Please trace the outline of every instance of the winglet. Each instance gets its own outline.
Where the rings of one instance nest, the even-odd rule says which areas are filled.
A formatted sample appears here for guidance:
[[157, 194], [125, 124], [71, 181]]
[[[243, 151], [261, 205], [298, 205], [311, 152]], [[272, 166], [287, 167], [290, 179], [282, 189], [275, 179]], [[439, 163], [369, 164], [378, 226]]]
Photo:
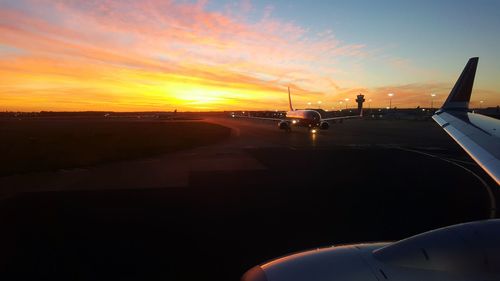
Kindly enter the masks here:
[[291, 96], [290, 91], [290, 87], [288, 87], [289, 104], [289, 107], [290, 111], [294, 111], [292, 104]]
[[449, 95], [442, 107], [443, 110], [454, 110], [467, 111], [469, 107], [469, 103], [473, 86], [476, 71], [478, 62], [478, 57], [470, 58], [468, 62]]

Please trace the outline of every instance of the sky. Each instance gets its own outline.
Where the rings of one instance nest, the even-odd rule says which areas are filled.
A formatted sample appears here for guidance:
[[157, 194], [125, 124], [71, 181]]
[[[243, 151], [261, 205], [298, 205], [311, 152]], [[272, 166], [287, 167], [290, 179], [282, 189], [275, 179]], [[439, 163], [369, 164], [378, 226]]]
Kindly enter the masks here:
[[418, 1], [359, 1], [337, 0], [321, 1], [201, 0], [197, 1], [133, 0], [0, 0], [0, 111], [73, 111], [77, 110], [148, 111], [287, 110], [287, 87], [291, 88], [295, 108], [316, 107], [331, 110], [343, 108], [346, 104], [353, 107], [356, 94], [364, 94], [372, 107], [385, 107], [389, 105], [388, 93], [393, 93], [392, 105], [400, 108], [415, 107], [430, 107], [432, 98], [435, 106], [439, 106], [445, 99], [469, 58], [476, 56], [480, 57], [472, 99], [472, 106], [497, 106], [500, 102], [500, 1], [489, 0], [467, 1], [456, 0]]

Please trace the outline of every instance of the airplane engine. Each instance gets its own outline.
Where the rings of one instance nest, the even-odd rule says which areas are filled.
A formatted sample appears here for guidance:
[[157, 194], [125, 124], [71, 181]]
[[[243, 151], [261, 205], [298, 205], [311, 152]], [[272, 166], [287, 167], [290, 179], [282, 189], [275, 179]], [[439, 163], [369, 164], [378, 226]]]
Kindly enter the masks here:
[[325, 130], [329, 129], [330, 126], [329, 123], [324, 121], [324, 123], [323, 121], [320, 125], [320, 129]]
[[461, 224], [434, 230], [395, 242], [371, 243], [336, 246], [310, 250], [282, 257], [252, 268], [242, 277], [241, 281], [315, 281], [394, 280], [416, 281], [425, 280], [455, 281], [472, 279], [477, 280], [500, 280], [500, 219], [492, 219]]
[[279, 129], [288, 130], [292, 129], [290, 127], [290, 126], [289, 122], [285, 121], [280, 121], [278, 124]]

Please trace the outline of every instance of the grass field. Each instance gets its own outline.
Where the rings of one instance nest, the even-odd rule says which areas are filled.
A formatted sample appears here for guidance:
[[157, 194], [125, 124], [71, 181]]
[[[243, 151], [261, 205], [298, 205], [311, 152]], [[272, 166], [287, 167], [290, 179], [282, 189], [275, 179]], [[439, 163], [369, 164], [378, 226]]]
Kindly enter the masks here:
[[55, 170], [65, 168], [72, 168], [88, 166], [113, 161], [141, 158], [214, 143], [229, 136], [230, 129], [218, 125], [201, 122], [170, 122], [122, 120], [34, 120], [0, 120], [0, 176], [21, 173]]

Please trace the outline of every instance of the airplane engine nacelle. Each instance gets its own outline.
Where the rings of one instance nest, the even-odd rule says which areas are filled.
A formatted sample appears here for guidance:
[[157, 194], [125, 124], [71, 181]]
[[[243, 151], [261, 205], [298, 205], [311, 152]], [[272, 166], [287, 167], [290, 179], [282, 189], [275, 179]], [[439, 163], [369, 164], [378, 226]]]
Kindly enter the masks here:
[[287, 130], [290, 129], [290, 125], [289, 122], [285, 121], [280, 121], [278, 124], [279, 129]]
[[329, 129], [330, 126], [328, 122], [322, 122], [320, 125], [320, 129], [325, 130]]
[[297, 253], [282, 257], [252, 268], [242, 277], [241, 281], [323, 281], [334, 280], [338, 281], [369, 280], [437, 280], [446, 281], [469, 280], [470, 276], [475, 280], [500, 280], [500, 219], [492, 219], [461, 224], [434, 230], [395, 242], [356, 244], [321, 248]]

